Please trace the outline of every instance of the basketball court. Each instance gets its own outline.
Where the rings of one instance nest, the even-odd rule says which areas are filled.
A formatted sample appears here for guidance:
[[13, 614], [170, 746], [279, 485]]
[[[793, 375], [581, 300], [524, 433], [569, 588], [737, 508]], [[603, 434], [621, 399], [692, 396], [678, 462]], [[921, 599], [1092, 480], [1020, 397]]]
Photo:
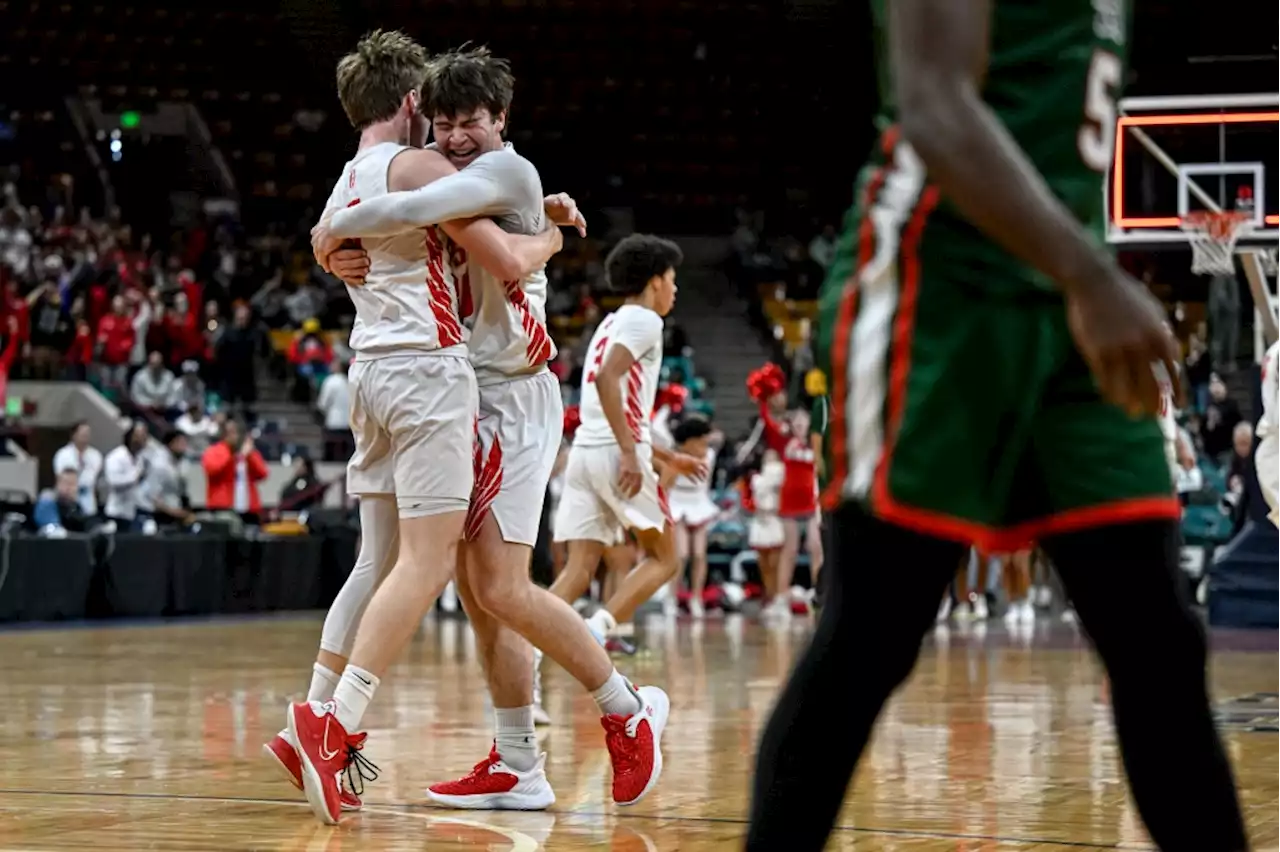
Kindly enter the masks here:
[[[260, 755], [261, 744], [281, 727], [286, 701], [305, 689], [321, 621], [312, 616], [162, 625], [0, 632], [0, 670], [6, 698], [0, 729], [8, 773], [0, 788], [0, 850], [60, 850], [434, 850], [731, 850], [743, 842], [756, 739], [793, 656], [807, 639], [807, 621], [770, 629], [735, 616], [699, 624], [641, 624], [647, 650], [625, 666], [630, 675], [665, 686], [674, 699], [674, 718], [665, 738], [666, 771], [658, 790], [634, 808], [616, 808], [609, 799], [609, 765], [594, 704], [568, 675], [552, 665], [546, 669], [547, 706], [557, 723], [542, 738], [558, 803], [547, 813], [460, 812], [431, 808], [422, 793], [429, 782], [466, 773], [487, 751], [491, 717], [470, 630], [462, 620], [430, 621], [391, 673], [367, 716], [371, 738], [365, 753], [381, 768], [381, 777], [366, 788], [365, 810], [332, 828], [317, 823], [298, 793]], [[952, 628], [928, 641], [914, 678], [889, 706], [828, 848], [912, 852], [1024, 850], [1150, 849], [1126, 791], [1111, 725], [1107, 689], [1080, 635], [1072, 627], [1044, 621], [1022, 634], [992, 625]], [[1215, 636], [1211, 677], [1257, 851], [1277, 846], [1277, 635], [1264, 632]], [[839, 708], [833, 708], [833, 736], [839, 736]]]

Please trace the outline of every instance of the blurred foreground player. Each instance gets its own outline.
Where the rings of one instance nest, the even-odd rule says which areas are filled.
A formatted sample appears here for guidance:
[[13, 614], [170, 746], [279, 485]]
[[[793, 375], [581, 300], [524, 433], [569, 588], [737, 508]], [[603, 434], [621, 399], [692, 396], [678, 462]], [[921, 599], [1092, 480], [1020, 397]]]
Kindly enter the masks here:
[[873, 0], [874, 16], [885, 37], [885, 108], [899, 124], [885, 131], [824, 287], [818, 342], [833, 388], [828, 503], [834, 510], [836, 550], [823, 611], [810, 646], [799, 661], [761, 738], [747, 849], [801, 852], [822, 849], [882, 706], [909, 674], [955, 567], [970, 542], [987, 552], [1010, 552], [1038, 540], [1056, 565], [1109, 675], [1118, 740], [1135, 802], [1154, 842], [1166, 852], [1233, 852], [1247, 847], [1232, 775], [1209, 710], [1204, 633], [1186, 598], [1175, 546], [1179, 513], [1154, 416], [1160, 398], [1154, 363], [1174, 376], [1178, 352], [1158, 304], [1142, 286], [1125, 275], [1101, 247], [1101, 182], [1111, 160], [1116, 109], [1128, 39], [1126, 10], [1119, 0], [1069, 0], [1048, 4], [982, 0]]

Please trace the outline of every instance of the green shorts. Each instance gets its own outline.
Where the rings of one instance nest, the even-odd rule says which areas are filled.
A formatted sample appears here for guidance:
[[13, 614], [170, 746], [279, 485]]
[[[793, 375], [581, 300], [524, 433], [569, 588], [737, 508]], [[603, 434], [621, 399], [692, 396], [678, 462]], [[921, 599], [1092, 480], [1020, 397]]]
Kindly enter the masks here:
[[1157, 422], [1149, 418], [1134, 419], [1102, 400], [1069, 332], [1062, 298], [1042, 291], [994, 295], [931, 263], [921, 243], [922, 221], [913, 238], [910, 224], [903, 232], [902, 248], [871, 266], [867, 249], [854, 275], [828, 282], [820, 319], [820, 347], [828, 357], [832, 402], [829, 440], [831, 481], [825, 499], [828, 506], [849, 499], [862, 501], [873, 514], [892, 523], [938, 537], [974, 544], [988, 552], [1010, 552], [1055, 533], [1119, 522], [1180, 516]]

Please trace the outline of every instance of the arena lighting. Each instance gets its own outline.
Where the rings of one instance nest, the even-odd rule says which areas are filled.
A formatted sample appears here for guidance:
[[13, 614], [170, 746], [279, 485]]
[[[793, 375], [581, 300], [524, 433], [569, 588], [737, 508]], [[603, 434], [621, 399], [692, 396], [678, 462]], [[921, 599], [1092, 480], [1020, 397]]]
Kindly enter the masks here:
[[121, 127], [125, 129], [135, 129], [139, 127], [141, 119], [140, 113], [136, 111], [125, 111], [120, 114], [119, 121]]
[[[1280, 112], [1259, 113], [1121, 116], [1117, 121], [1112, 189], [1113, 219], [1116, 225], [1123, 228], [1148, 228], [1179, 227], [1180, 217], [1125, 217], [1123, 210], [1123, 180], [1124, 170], [1123, 159], [1125, 128], [1132, 126], [1160, 126], [1280, 122]], [[1280, 224], [1280, 216], [1268, 215], [1263, 218], [1266, 224]]]

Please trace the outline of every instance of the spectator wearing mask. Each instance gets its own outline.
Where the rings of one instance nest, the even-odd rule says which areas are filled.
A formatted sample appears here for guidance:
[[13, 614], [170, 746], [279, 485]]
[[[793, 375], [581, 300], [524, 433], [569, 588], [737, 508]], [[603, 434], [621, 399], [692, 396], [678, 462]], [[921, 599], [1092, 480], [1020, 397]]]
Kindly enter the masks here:
[[255, 419], [253, 410], [257, 397], [256, 374], [256, 362], [259, 355], [265, 354], [266, 340], [260, 329], [253, 324], [250, 309], [242, 302], [235, 307], [232, 324], [219, 334], [215, 348], [218, 372], [223, 378], [223, 399], [227, 404], [240, 408], [244, 418], [251, 422]]
[[224, 427], [222, 439], [208, 448], [202, 457], [202, 463], [207, 479], [206, 507], [213, 511], [234, 511], [242, 516], [257, 516], [261, 510], [261, 501], [257, 484], [268, 476], [267, 464], [255, 447], [251, 437], [247, 436], [239, 422], [230, 419]]
[[117, 295], [111, 299], [111, 310], [98, 322], [97, 337], [97, 359], [101, 366], [101, 380], [104, 388], [120, 391], [124, 390], [128, 377], [129, 361], [136, 339], [136, 333], [132, 319], [128, 314], [126, 301], [123, 296]]
[[60, 471], [57, 475], [54, 489], [47, 489], [41, 493], [34, 507], [33, 514], [34, 524], [43, 532], [56, 531], [87, 532], [91, 516], [84, 514], [78, 499], [79, 471], [69, 467]]
[[186, 435], [174, 428], [164, 435], [162, 448], [152, 454], [143, 490], [154, 519], [159, 527], [188, 526], [194, 521], [186, 491], [186, 482], [183, 472], [188, 448]]
[[145, 424], [136, 421], [127, 429], [123, 436], [121, 444], [109, 452], [104, 461], [104, 476], [107, 488], [107, 499], [104, 513], [108, 520], [116, 522], [118, 532], [130, 531], [138, 527], [139, 491], [148, 469], [146, 448], [148, 433]]
[[135, 374], [130, 386], [130, 395], [133, 405], [163, 417], [171, 408], [175, 399], [178, 384], [172, 372], [165, 366], [163, 354], [157, 350], [149, 353], [146, 366]]
[[97, 482], [103, 470], [104, 461], [101, 452], [90, 445], [92, 435], [89, 423], [81, 421], [73, 427], [69, 443], [58, 450], [53, 457], [53, 466], [56, 476], [67, 470], [77, 470], [77, 500], [84, 515], [91, 517], [98, 515]]
[[324, 434], [324, 461], [347, 461], [354, 449], [354, 441], [350, 423], [350, 391], [346, 363], [335, 359], [331, 373], [322, 382], [316, 406], [323, 418]]
[[190, 452], [196, 456], [201, 456], [215, 439], [221, 430], [213, 418], [209, 417], [203, 405], [197, 404], [192, 404], [177, 419], [174, 425], [177, 430], [187, 437], [188, 448]]

